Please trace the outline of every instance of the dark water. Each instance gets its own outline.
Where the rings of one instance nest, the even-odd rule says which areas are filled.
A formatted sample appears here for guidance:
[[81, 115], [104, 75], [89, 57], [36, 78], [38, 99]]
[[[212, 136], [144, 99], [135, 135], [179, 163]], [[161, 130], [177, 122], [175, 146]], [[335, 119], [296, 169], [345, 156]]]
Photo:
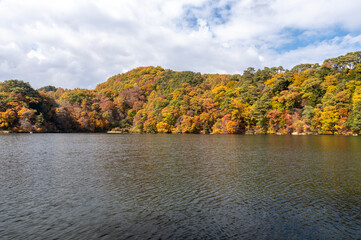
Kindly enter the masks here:
[[7, 239], [361, 239], [361, 137], [323, 136], [289, 136], [133, 135], [79, 134], [18, 134], [14, 135], [0, 135], [0, 239]]

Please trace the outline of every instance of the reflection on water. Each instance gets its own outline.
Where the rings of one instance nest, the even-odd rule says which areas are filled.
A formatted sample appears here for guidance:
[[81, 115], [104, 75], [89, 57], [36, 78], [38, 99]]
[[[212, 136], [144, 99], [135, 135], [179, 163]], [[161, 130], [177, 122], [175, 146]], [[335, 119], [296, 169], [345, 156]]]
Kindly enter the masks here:
[[227, 239], [231, 238], [262, 239], [355, 239], [361, 236], [361, 181], [361, 138], [337, 136], [268, 136], [196, 135], [117, 135], [95, 134], [19, 134], [14, 135], [0, 135], [0, 236], [5, 239], [149, 239]]

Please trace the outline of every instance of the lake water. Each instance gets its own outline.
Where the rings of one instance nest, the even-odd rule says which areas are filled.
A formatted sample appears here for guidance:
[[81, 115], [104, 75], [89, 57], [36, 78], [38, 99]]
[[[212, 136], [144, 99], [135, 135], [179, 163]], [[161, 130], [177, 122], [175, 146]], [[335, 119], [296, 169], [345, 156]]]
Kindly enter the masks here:
[[356, 239], [361, 237], [361, 137], [329, 136], [265, 136], [231, 135], [120, 135], [98, 134], [13, 134], [0, 136], [0, 239], [7, 239]]

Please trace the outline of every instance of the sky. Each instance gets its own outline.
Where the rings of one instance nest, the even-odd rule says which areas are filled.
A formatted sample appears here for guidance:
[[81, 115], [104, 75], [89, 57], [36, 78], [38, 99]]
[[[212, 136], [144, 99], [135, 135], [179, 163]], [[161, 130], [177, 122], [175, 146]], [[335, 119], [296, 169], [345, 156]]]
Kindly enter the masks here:
[[16, 79], [28, 82], [35, 88], [48, 85], [66, 88], [84, 88], [93, 89], [99, 83], [116, 74], [125, 72], [140, 66], [157, 66], [178, 71], [191, 71], [205, 73], [241, 73], [249, 67], [260, 68], [278, 66], [289, 68], [301, 63], [321, 63], [326, 59], [361, 50], [361, 0], [182, 0], [50, 0], [0, 0], [0, 81]]

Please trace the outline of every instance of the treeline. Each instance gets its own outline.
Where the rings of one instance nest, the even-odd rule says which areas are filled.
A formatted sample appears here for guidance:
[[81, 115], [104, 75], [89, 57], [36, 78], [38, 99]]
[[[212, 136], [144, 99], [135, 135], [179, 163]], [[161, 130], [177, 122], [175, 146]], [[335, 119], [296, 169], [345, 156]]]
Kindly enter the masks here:
[[26, 82], [15, 80], [10, 80], [0, 83], [0, 130], [16, 132], [103, 132], [111, 130], [127, 133], [200, 133], [262, 134], [361, 134], [361, 52], [354, 52], [339, 57], [325, 60], [323, 64], [301, 64], [287, 71], [281, 67], [265, 68], [259, 71], [249, 67], [242, 75], [201, 74], [187, 71], [178, 72], [157, 67], [140, 67], [123, 74], [117, 75], [98, 85], [94, 90], [80, 89], [70, 90], [48, 86], [35, 90]]

